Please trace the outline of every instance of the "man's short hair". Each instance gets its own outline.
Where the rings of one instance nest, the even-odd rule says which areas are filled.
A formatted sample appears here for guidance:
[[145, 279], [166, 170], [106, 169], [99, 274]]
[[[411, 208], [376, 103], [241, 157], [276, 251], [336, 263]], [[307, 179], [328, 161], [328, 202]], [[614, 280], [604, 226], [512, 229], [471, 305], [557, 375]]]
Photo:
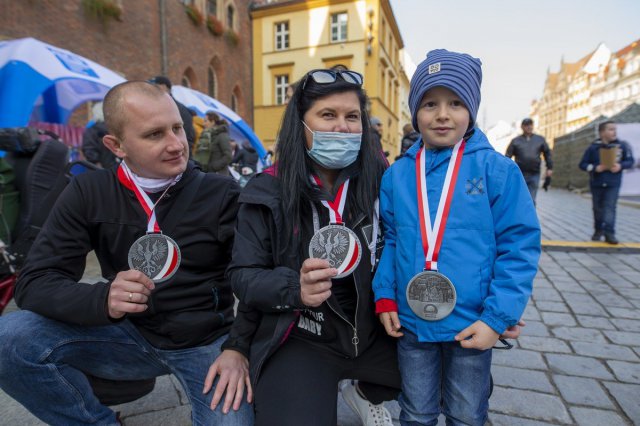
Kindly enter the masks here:
[[171, 89], [172, 85], [171, 81], [168, 77], [160, 75], [152, 78], [147, 81], [150, 83], [159, 85], [163, 85], [170, 89]]
[[533, 120], [530, 118], [527, 118], [523, 119], [521, 124], [522, 126], [527, 125], [533, 125]]
[[208, 120], [217, 123], [219, 120], [220, 122], [220, 117], [215, 112], [211, 111], [207, 111], [205, 114]]
[[127, 121], [127, 117], [123, 108], [123, 102], [128, 94], [135, 93], [154, 98], [158, 98], [167, 95], [162, 89], [153, 84], [143, 81], [126, 81], [115, 86], [109, 90], [104, 99], [103, 104], [104, 117], [105, 123], [110, 134], [114, 135], [117, 139], [122, 139], [124, 127]]
[[617, 124], [612, 120], [607, 120], [598, 124], [598, 132], [601, 133], [605, 130], [607, 125], [612, 124]]

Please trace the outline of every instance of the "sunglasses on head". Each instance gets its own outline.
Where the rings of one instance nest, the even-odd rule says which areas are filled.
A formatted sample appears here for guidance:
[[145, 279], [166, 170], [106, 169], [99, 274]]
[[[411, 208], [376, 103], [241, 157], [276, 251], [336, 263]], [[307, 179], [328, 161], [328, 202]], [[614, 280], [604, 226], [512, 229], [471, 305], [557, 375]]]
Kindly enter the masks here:
[[331, 84], [337, 81], [338, 76], [345, 82], [361, 87], [363, 83], [363, 76], [359, 73], [354, 71], [346, 70], [315, 69], [307, 73], [302, 86], [303, 91], [310, 77], [316, 84]]

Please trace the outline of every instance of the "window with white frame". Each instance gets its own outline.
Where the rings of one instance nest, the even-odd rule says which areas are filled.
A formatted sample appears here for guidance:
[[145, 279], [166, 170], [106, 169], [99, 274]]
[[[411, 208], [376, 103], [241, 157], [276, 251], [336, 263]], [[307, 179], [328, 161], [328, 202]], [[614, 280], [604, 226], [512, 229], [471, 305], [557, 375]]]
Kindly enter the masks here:
[[284, 22], [280, 22], [275, 24], [275, 50], [284, 50], [289, 48], [289, 22], [288, 21]]
[[218, 12], [217, 11], [217, 0], [207, 0], [207, 13], [208, 15], [217, 16]]
[[339, 42], [346, 41], [347, 37], [347, 15], [346, 11], [341, 13], [336, 13], [331, 15], [331, 42]]
[[275, 97], [276, 105], [281, 105], [285, 104], [287, 88], [289, 84], [289, 75], [275, 75]]

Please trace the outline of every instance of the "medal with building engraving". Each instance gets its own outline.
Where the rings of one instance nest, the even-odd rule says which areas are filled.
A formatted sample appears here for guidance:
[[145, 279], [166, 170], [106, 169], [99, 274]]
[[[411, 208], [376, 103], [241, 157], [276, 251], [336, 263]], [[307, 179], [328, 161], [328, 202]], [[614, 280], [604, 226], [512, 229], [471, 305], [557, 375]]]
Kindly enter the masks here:
[[355, 270], [359, 263], [362, 255], [362, 248], [361, 243], [354, 231], [343, 225], [335, 224], [331, 224], [316, 231], [311, 239], [309, 246], [309, 256], [313, 258], [327, 259], [332, 268], [338, 269], [338, 273], [334, 278], [341, 278], [350, 274]]
[[406, 292], [406, 297], [409, 305], [413, 312], [419, 317], [428, 321], [436, 321], [447, 317], [455, 308], [457, 297], [454, 285], [445, 275], [435, 271], [423, 271], [412, 278], [407, 287]]
[[178, 245], [173, 239], [161, 233], [148, 233], [135, 241], [129, 249], [128, 258], [129, 267], [142, 272], [156, 283], [160, 283], [171, 278], [177, 271], [181, 261], [181, 253]]

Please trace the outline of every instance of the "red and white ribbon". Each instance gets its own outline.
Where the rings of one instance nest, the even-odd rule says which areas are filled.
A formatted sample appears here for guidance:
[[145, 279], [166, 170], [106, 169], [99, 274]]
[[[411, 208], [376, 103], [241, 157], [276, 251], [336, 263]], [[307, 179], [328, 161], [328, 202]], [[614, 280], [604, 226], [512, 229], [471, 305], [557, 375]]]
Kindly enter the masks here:
[[156, 232], [162, 232], [157, 222], [155, 211], [155, 205], [146, 193], [139, 186], [132, 177], [131, 172], [122, 162], [120, 165], [117, 172], [118, 178], [123, 185], [134, 192], [138, 200], [148, 217], [147, 233]]
[[[321, 200], [322, 204], [329, 210], [330, 220], [330, 224], [343, 224], [342, 216], [346, 202], [349, 184], [349, 179], [341, 184], [339, 188], [333, 201]], [[322, 187], [322, 183], [320, 179], [316, 176], [312, 176], [313, 181], [319, 186]]]
[[460, 140], [454, 147], [447, 169], [445, 180], [443, 186], [433, 227], [431, 226], [431, 222], [427, 190], [425, 157], [426, 157], [425, 147], [419, 150], [416, 157], [416, 180], [418, 204], [422, 242], [423, 248], [425, 255], [425, 270], [438, 271], [437, 261], [442, 242], [457, 178], [465, 146], [465, 140]]

